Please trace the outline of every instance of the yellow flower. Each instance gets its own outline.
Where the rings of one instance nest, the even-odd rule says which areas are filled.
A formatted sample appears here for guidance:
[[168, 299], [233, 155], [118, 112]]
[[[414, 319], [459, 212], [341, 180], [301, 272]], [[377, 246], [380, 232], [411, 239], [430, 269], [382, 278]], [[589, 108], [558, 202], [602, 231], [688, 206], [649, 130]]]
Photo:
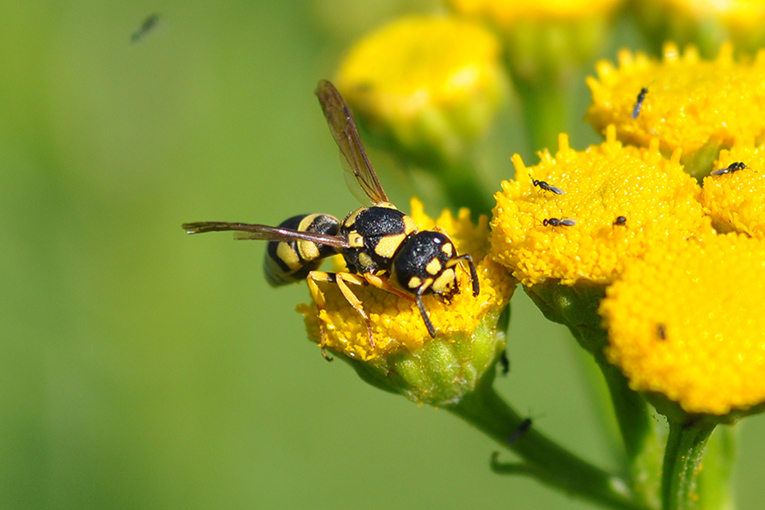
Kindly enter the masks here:
[[336, 80], [337, 86], [357, 115], [362, 118], [373, 132], [419, 163], [424, 158], [452, 161], [462, 155], [469, 146], [487, 131], [505, 95], [506, 89], [500, 59], [500, 47], [493, 34], [479, 25], [451, 17], [413, 16], [398, 20], [370, 34], [354, 45], [341, 63]]
[[704, 179], [701, 200], [706, 212], [712, 217], [713, 224], [718, 231], [723, 232], [735, 231], [744, 233], [750, 236], [765, 239], [765, 172], [765, 146], [754, 147], [752, 143], [743, 143], [734, 147], [729, 151], [722, 151], [714, 173]]
[[[554, 157], [544, 151], [539, 164], [528, 169], [517, 155], [513, 158], [516, 170], [515, 179], [502, 183], [502, 192], [496, 194], [497, 204], [492, 221], [492, 251], [494, 259], [511, 269], [516, 277], [526, 286], [542, 283], [549, 279], [557, 279], [564, 285], [571, 285], [581, 279], [599, 283], [610, 283], [620, 274], [626, 260], [642, 255], [650, 244], [663, 242], [671, 232], [686, 236], [711, 228], [697, 200], [700, 190], [693, 179], [685, 173], [679, 162], [679, 151], [667, 160], [658, 151], [658, 141], [654, 141], [648, 150], [624, 145], [617, 141], [614, 128], [607, 130], [607, 140], [584, 151], [575, 151], [569, 147], [567, 137], [561, 134], [558, 153]], [[557, 194], [534, 184], [534, 180], [558, 188], [564, 194]], [[551, 223], [551, 220], [572, 220], [573, 225]]]
[[716, 52], [722, 42], [732, 41], [738, 49], [755, 50], [765, 42], [765, 33], [762, 29], [765, 18], [765, 4], [760, 0], [644, 0], [631, 3], [637, 13], [637, 18], [649, 36], [649, 41], [660, 41], [673, 40], [683, 44], [693, 43], [701, 47], [704, 54]]
[[326, 348], [344, 355], [345, 359], [359, 363], [354, 366], [384, 384], [394, 384], [397, 390], [413, 400], [439, 405], [454, 401], [466, 391], [470, 390], [487, 369], [493, 365], [504, 346], [504, 334], [496, 332], [497, 321], [508, 303], [516, 283], [503, 268], [488, 257], [488, 219], [483, 215], [476, 226], [472, 223], [468, 209], [462, 209], [457, 217], [446, 211], [435, 221], [424, 214], [421, 202], [412, 199], [412, 217], [420, 229], [437, 229], [449, 234], [460, 254], [469, 253], [475, 262], [481, 293], [473, 297], [470, 274], [466, 266], [458, 272], [458, 292], [448, 303], [430, 295], [423, 298], [425, 308], [438, 333], [435, 339], [430, 337], [419, 310], [413, 301], [371, 286], [353, 287], [371, 321], [374, 345], [370, 345], [365, 322], [339, 291], [335, 284], [319, 284], [327, 300], [326, 308], [318, 316], [315, 304], [298, 306], [298, 311], [304, 315], [309, 337], [318, 344], [321, 336], [320, 327], [324, 330]]
[[600, 308], [610, 338], [606, 353], [609, 360], [621, 368], [634, 390], [662, 396], [692, 414], [726, 415], [733, 410], [746, 410], [765, 401], [765, 310], [762, 298], [765, 294], [765, 242], [737, 234], [719, 235], [714, 234], [688, 239], [675, 236], [671, 242], [653, 245], [643, 260], [630, 260], [622, 278], [609, 288]]
[[449, 0], [448, 3], [454, 11], [467, 15], [480, 15], [491, 19], [500, 26], [507, 26], [517, 23], [526, 23], [533, 20], [573, 20], [592, 17], [598, 14], [609, 12], [621, 4], [623, 0], [603, 0], [583, 1], [561, 0], [546, 0], [535, 2], [529, 2], [514, 0]]
[[622, 0], [569, 1], [563, 0], [544, 0], [536, 2], [525, 2], [514, 0], [448, 0], [448, 4], [454, 12], [464, 16], [480, 19], [497, 29], [505, 38], [505, 49], [510, 68], [517, 81], [535, 83], [539, 86], [549, 87], [545, 80], [557, 80], [562, 76], [570, 74], [571, 70], [590, 57], [599, 46], [610, 24], [610, 18], [621, 4]]
[[[598, 130], [604, 130], [609, 124], [616, 124], [618, 138], [627, 143], [646, 147], [651, 139], [659, 138], [663, 152], [668, 155], [678, 148], [683, 148], [683, 162], [687, 163], [707, 150], [710, 155], [688, 172], [695, 176], [707, 174], [720, 149], [732, 146], [735, 141], [758, 138], [765, 134], [765, 126], [762, 122], [765, 110], [765, 51], [759, 52], [753, 61], [734, 61], [731, 45], [724, 45], [715, 61], [702, 60], [694, 48], [688, 48], [682, 56], [675, 45], [667, 44], [664, 49], [664, 58], [660, 62], [642, 53], [635, 54], [623, 49], [618, 56], [618, 67], [604, 60], [597, 64], [598, 79], [590, 77], [587, 81], [594, 97], [586, 118]], [[646, 89], [641, 107], [637, 109], [638, 97]]]

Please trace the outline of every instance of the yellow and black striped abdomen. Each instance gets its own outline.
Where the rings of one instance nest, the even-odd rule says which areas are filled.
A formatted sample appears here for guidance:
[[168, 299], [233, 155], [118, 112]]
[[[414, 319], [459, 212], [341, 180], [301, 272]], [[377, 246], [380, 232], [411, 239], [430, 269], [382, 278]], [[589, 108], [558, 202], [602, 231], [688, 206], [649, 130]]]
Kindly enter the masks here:
[[[320, 265], [323, 259], [338, 252], [335, 248], [304, 240], [285, 240], [283, 241], [270, 241], [267, 246], [266, 256], [264, 260], [264, 270], [268, 283], [274, 287], [296, 282], [305, 279], [310, 271], [316, 270]], [[306, 214], [292, 217], [281, 223], [279, 227], [305, 232], [332, 235], [337, 235], [340, 227], [339, 221], [334, 216], [323, 214]]]

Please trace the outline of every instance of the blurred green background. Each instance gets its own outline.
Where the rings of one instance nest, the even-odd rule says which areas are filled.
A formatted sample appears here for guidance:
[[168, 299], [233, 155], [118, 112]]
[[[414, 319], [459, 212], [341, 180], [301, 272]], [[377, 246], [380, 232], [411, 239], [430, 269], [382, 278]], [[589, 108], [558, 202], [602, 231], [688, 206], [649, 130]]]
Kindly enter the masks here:
[[[495, 445], [450, 415], [365, 386], [344, 363], [325, 363], [315, 345], [308, 343], [295, 305], [308, 297], [304, 284], [277, 290], [269, 289], [261, 273], [263, 244], [232, 242], [228, 234], [187, 237], [179, 226], [184, 221], [225, 220], [276, 224], [293, 214], [322, 211], [341, 216], [358, 205], [344, 185], [334, 147], [313, 93], [318, 78], [330, 77], [344, 47], [361, 34], [403, 12], [428, 11], [432, 2], [235, 1], [209, 2], [170, 0], [129, 2], [2, 0], [0, 12], [0, 290], [0, 508], [144, 509], [269, 508], [590, 508], [526, 479], [492, 475], [487, 464]], [[587, 364], [565, 331], [549, 323], [518, 292], [509, 342], [512, 372], [497, 385], [520, 410], [536, 417], [534, 424], [591, 461], [613, 466], [613, 446], [598, 421], [597, 396], [588, 389]], [[737, 491], [741, 509], [761, 508], [764, 420], [755, 416], [743, 426]], [[496, 182], [511, 175], [510, 153], [526, 150], [508, 120], [495, 138]], [[406, 209], [410, 195], [395, 164], [372, 152], [390, 195]], [[156, 28], [133, 45], [131, 36], [152, 12], [161, 15]], [[583, 123], [572, 136], [574, 146], [597, 139]], [[511, 104], [505, 118], [519, 117]]]

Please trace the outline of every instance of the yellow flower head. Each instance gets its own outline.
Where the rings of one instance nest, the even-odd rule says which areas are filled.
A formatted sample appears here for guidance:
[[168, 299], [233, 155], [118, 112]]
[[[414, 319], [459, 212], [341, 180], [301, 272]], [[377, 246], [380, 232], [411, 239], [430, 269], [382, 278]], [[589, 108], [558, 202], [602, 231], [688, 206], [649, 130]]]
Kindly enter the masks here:
[[762, 29], [765, 18], [765, 4], [760, 0], [645, 0], [633, 3], [632, 7], [637, 11], [637, 18], [650, 35], [649, 40], [663, 41], [674, 40], [684, 44], [691, 43], [699, 45], [707, 55], [716, 50], [722, 42], [733, 41], [738, 49], [755, 49], [762, 45], [765, 34]]
[[[327, 300], [326, 308], [318, 316], [315, 304], [299, 306], [299, 310], [305, 317], [309, 335], [316, 342], [320, 341], [319, 321], [324, 329], [326, 347], [349, 358], [368, 362], [402, 352], [415, 352], [431, 340], [419, 310], [413, 301], [371, 286], [353, 287], [372, 323], [374, 346], [370, 346], [365, 322], [333, 284], [319, 284]], [[436, 229], [447, 233], [453, 241], [459, 254], [471, 254], [477, 268], [480, 286], [480, 295], [473, 297], [470, 274], [466, 266], [457, 271], [459, 292], [448, 303], [430, 295], [423, 298], [425, 308], [438, 333], [438, 338], [469, 337], [489, 315], [495, 320], [511, 297], [515, 282], [502, 267], [491, 261], [488, 256], [488, 220], [483, 216], [476, 226], [470, 220], [469, 210], [463, 208], [456, 218], [447, 210], [435, 221], [424, 214], [422, 204], [417, 200], [412, 200], [412, 216], [420, 230]]]
[[[654, 138], [659, 138], [664, 153], [668, 154], [678, 148], [683, 148], [683, 161], [687, 162], [703, 148], [710, 148], [714, 152], [708, 160], [709, 166], [717, 155], [717, 148], [732, 146], [735, 140], [755, 139], [765, 135], [765, 126], [762, 122], [765, 110], [765, 51], [760, 51], [752, 62], [738, 62], [733, 59], [731, 45], [724, 45], [715, 61], [702, 60], [694, 48], [688, 48], [682, 56], [675, 45], [667, 44], [664, 49], [664, 58], [660, 62], [642, 53], [635, 54], [623, 49], [618, 56], [618, 68], [606, 60], [597, 64], [598, 79], [590, 77], [587, 81], [593, 96], [593, 103], [589, 109], [586, 119], [599, 131], [615, 123], [619, 140], [644, 147]], [[696, 175], [708, 172], [709, 168], [690, 171]]]
[[336, 80], [336, 85], [354, 111], [367, 123], [371, 130], [411, 156], [419, 158], [424, 151], [448, 160], [462, 153], [469, 144], [486, 132], [505, 94], [505, 85], [500, 60], [500, 46], [493, 34], [479, 25], [450, 17], [413, 17], [398, 20], [365, 37], [351, 48], [341, 64]]
[[671, 242], [653, 246], [642, 260], [630, 260], [622, 279], [607, 289], [607, 296], [599, 308], [609, 335], [608, 359], [621, 368], [634, 390], [660, 395], [692, 414], [726, 415], [733, 410], [746, 410], [765, 401], [765, 306], [762, 298], [765, 294], [765, 242], [738, 234], [718, 235], [714, 234], [685, 240], [676, 236]]
[[446, 406], [457, 402], [466, 394], [472, 391], [495, 364], [505, 345], [504, 331], [497, 331], [497, 324], [513, 293], [516, 282], [504, 269], [489, 258], [488, 221], [484, 215], [474, 226], [467, 209], [462, 209], [457, 217], [446, 211], [435, 221], [424, 214], [422, 204], [413, 198], [411, 217], [421, 230], [436, 229], [449, 235], [460, 254], [470, 254], [476, 266], [480, 288], [479, 296], [474, 296], [468, 269], [458, 270], [458, 291], [448, 303], [428, 295], [423, 298], [424, 306], [437, 332], [436, 339], [430, 337], [419, 310], [413, 301], [371, 286], [353, 288], [371, 322], [374, 346], [370, 345], [365, 322], [339, 291], [336, 285], [322, 283], [321, 288], [326, 298], [326, 305], [319, 315], [315, 304], [298, 306], [298, 311], [304, 315], [309, 337], [319, 344], [323, 327], [326, 348], [343, 355], [366, 381], [389, 391], [402, 394], [413, 401], [439, 406]]
[[722, 151], [713, 174], [704, 179], [701, 200], [706, 212], [712, 217], [713, 224], [718, 231], [723, 232], [736, 231], [765, 240], [765, 146], [754, 147], [752, 143], [743, 143], [734, 147], [729, 151]]
[[520, 85], [526, 82], [534, 83], [536, 87], [548, 86], [551, 80], [555, 81], [564, 76], [569, 76], [571, 69], [588, 59], [599, 46], [609, 27], [611, 16], [623, 0], [601, 0], [587, 1], [545, 0], [538, 2], [526, 2], [515, 0], [448, 0], [448, 4], [454, 12], [464, 16], [480, 19], [492, 26], [505, 37], [506, 58], [513, 76]]
[[[515, 179], [502, 183], [502, 192], [496, 194], [497, 204], [492, 221], [492, 252], [494, 259], [508, 267], [525, 286], [541, 283], [548, 279], [559, 279], [562, 284], [570, 285], [581, 279], [599, 283], [609, 283], [620, 274], [627, 259], [639, 256], [653, 243], [660, 243], [673, 231], [684, 236], [711, 228], [697, 200], [700, 191], [694, 180], [684, 172], [679, 162], [679, 150], [669, 159], [662, 158], [655, 141], [648, 149], [624, 146], [616, 140], [615, 130], [610, 127], [605, 142], [583, 151], [570, 149], [566, 135], [561, 135], [559, 152], [553, 157], [547, 152], [541, 154], [541, 163], [528, 169], [517, 155], [513, 159], [516, 170]], [[565, 193], [561, 194], [546, 190], [544, 186], [552, 186]], [[552, 220], [571, 220], [566, 225]]]
[[452, 9], [459, 13], [467, 15], [479, 15], [491, 19], [500, 26], [507, 26], [517, 23], [524, 23], [534, 20], [573, 20], [592, 17], [603, 12], [609, 12], [622, 3], [622, 0], [600, 0], [586, 1], [564, 0], [545, 0], [537, 2], [527, 2], [515, 0], [451, 0], [447, 2]]

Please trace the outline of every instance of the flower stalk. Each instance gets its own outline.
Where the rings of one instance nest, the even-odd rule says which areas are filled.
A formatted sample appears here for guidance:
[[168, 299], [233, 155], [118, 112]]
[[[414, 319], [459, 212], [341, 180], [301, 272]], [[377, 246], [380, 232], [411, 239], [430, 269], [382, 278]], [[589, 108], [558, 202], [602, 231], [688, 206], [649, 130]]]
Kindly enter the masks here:
[[523, 464], [495, 465], [496, 471], [526, 474], [569, 494], [587, 499], [605, 507], [628, 510], [644, 510], [651, 508], [640, 502], [631, 489], [628, 481], [598, 468], [558, 445], [532, 426], [517, 440], [512, 442], [508, 440], [523, 422], [523, 418], [498, 395], [492, 385], [494, 374], [489, 372], [472, 393], [467, 395], [457, 404], [446, 406], [445, 409], [476, 427], [503, 447], [514, 452], [524, 460]]

